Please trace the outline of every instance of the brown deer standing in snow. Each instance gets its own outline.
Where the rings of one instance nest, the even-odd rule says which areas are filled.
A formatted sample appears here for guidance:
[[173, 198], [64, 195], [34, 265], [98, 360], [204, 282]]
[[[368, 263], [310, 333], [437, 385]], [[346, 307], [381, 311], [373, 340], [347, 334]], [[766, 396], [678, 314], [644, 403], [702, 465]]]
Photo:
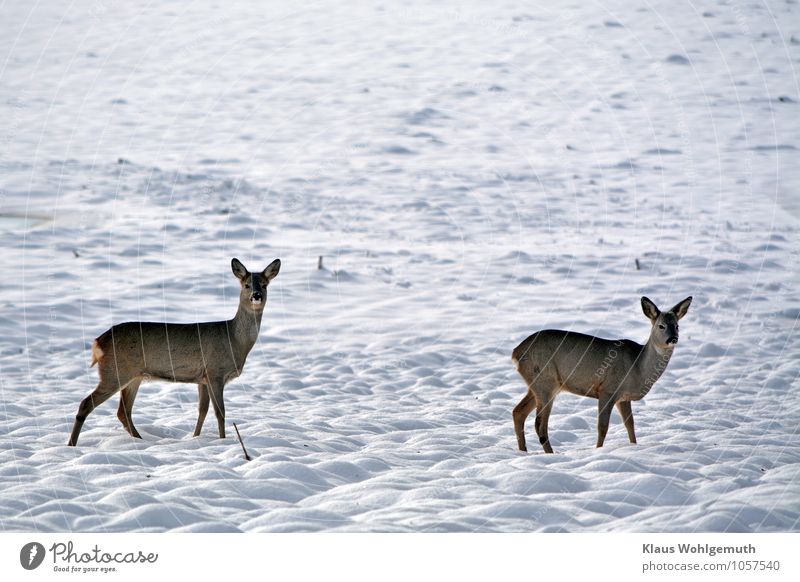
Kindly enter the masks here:
[[120, 390], [121, 396], [117, 416], [131, 436], [141, 438], [132, 421], [131, 412], [141, 381], [145, 379], [155, 379], [173, 382], [198, 383], [199, 413], [194, 436], [200, 435], [210, 402], [213, 406], [217, 420], [220, 439], [225, 437], [225, 410], [222, 393], [226, 383], [240, 375], [247, 356], [257, 340], [267, 296], [267, 286], [280, 270], [281, 262], [277, 258], [262, 272], [250, 273], [238, 259], [233, 258], [231, 264], [234, 275], [239, 279], [241, 287], [238, 311], [232, 320], [184, 324], [178, 323], [131, 322], [115, 325], [94, 340], [92, 347], [92, 366], [97, 363], [100, 380], [95, 390], [80, 403], [68, 445], [75, 446], [86, 418], [96, 407]]
[[536, 408], [535, 430], [545, 453], [553, 453], [548, 436], [548, 421], [555, 398], [561, 390], [599, 400], [597, 448], [602, 446], [607, 432], [612, 409], [616, 405], [628, 434], [631, 443], [636, 443], [631, 403], [644, 397], [666, 368], [678, 339], [678, 322], [687, 312], [693, 297], [688, 297], [666, 312], [661, 312], [651, 300], [642, 296], [641, 303], [644, 313], [652, 322], [650, 337], [644, 346], [630, 340], [608, 340], [570, 331], [546, 330], [534, 333], [513, 350], [512, 360], [528, 386], [527, 394], [513, 410], [514, 427], [520, 451], [527, 451], [524, 429], [525, 420], [532, 410]]

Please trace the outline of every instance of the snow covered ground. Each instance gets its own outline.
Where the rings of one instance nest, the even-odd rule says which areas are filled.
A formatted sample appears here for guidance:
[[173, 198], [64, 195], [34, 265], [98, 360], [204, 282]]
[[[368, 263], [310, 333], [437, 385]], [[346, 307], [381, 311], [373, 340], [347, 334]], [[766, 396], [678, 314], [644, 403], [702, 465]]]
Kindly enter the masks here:
[[[647, 2], [502, 2], [444, 5], [338, 2], [236, 6], [212, 2], [92, 2], [0, 5], [0, 236], [0, 531], [571, 531], [763, 532], [800, 530], [800, 288], [800, 94], [796, 69], [800, 52], [800, 4], [780, 1]], [[236, 421], [253, 460], [247, 463], [235, 438], [218, 440], [211, 415], [200, 438], [190, 438], [196, 418], [196, 387], [152, 382], [142, 386], [133, 415], [144, 440], [131, 439], [116, 419], [117, 397], [89, 416], [77, 449], [65, 446], [78, 404], [96, 385], [96, 370], [89, 367], [91, 340], [112, 324], [132, 319], [190, 321], [232, 317], [239, 288], [228, 264], [235, 255], [253, 270], [280, 256], [284, 266], [271, 287], [262, 333], [242, 376], [226, 388], [229, 430]], [[604, 448], [595, 450], [596, 401], [562, 394], [549, 424], [555, 455], [517, 452], [510, 412], [526, 390], [510, 360], [511, 349], [536, 329], [561, 328], [644, 341], [650, 328], [638, 305], [641, 294], [666, 307], [694, 295], [672, 364], [645, 400], [634, 404], [639, 444], [630, 446], [616, 411]]]

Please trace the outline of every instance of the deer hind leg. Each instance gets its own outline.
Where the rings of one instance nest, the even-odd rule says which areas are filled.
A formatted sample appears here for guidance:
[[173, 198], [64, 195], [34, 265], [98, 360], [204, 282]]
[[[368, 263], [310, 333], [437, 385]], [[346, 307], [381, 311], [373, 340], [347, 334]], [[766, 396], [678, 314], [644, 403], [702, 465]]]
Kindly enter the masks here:
[[529, 390], [525, 396], [514, 409], [512, 414], [514, 423], [515, 432], [518, 443], [519, 450], [523, 451], [527, 451], [524, 429], [525, 421], [528, 416], [536, 404], [536, 398], [533, 392]]
[[634, 422], [631, 403], [630, 401], [619, 401], [616, 406], [622, 418], [625, 427], [627, 431], [630, 442], [636, 444], [636, 439], [634, 429]]
[[117, 417], [122, 424], [131, 436], [138, 439], [142, 438], [142, 436], [133, 424], [133, 419], [131, 415], [133, 412], [133, 401], [136, 400], [136, 394], [139, 390], [139, 386], [142, 382], [142, 378], [134, 378], [120, 391], [119, 400], [119, 407], [117, 410]]
[[199, 403], [198, 410], [198, 418], [193, 435], [195, 437], [199, 436], [207, 414], [210, 402], [209, 387], [203, 383], [199, 383], [198, 388]]
[[598, 419], [597, 428], [598, 432], [597, 445], [598, 448], [602, 447], [606, 436], [609, 425], [611, 413], [615, 404], [613, 396], [602, 396], [599, 398], [598, 409]]
[[537, 412], [535, 422], [535, 428], [541, 444], [545, 453], [554, 453], [549, 441], [548, 430], [549, 417], [553, 408], [554, 396], [546, 400], [540, 399], [539, 403], [537, 406]]
[[120, 388], [120, 382], [116, 381], [116, 377], [112, 380], [107, 379], [110, 375], [104, 375], [101, 371], [101, 379], [96, 388], [91, 394], [82, 400], [79, 406], [71, 434], [68, 442], [68, 446], [75, 446], [84, 423], [88, 415], [98, 406], [107, 400], [117, 392]]

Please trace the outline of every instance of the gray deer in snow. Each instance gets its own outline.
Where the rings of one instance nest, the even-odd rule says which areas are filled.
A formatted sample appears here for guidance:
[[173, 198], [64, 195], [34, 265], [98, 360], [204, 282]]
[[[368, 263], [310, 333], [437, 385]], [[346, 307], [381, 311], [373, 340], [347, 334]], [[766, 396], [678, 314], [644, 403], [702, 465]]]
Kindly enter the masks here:
[[261, 272], [249, 272], [238, 259], [232, 258], [231, 267], [241, 286], [238, 310], [232, 320], [184, 324], [179, 323], [131, 322], [114, 325], [93, 341], [91, 366], [97, 364], [100, 380], [95, 390], [80, 403], [68, 445], [75, 446], [86, 418], [94, 409], [117, 392], [122, 392], [117, 417], [132, 437], [141, 438], [133, 423], [131, 413], [141, 380], [151, 379], [198, 384], [199, 410], [194, 436], [200, 435], [210, 402], [214, 408], [220, 438], [225, 438], [225, 409], [223, 399], [223, 387], [232, 379], [240, 375], [248, 355], [257, 340], [267, 297], [267, 286], [277, 276], [281, 266], [280, 260], [276, 259]]
[[570, 331], [546, 330], [533, 333], [513, 350], [512, 359], [528, 387], [526, 395], [513, 410], [514, 427], [519, 449], [527, 452], [524, 428], [526, 417], [536, 408], [535, 430], [545, 453], [553, 453], [548, 436], [548, 421], [555, 398], [562, 391], [598, 399], [597, 447], [602, 447], [608, 428], [612, 409], [616, 404], [631, 443], [636, 443], [631, 401], [640, 400], [646, 395], [665, 370], [678, 341], [678, 321], [685, 316], [692, 300], [691, 295], [664, 313], [647, 297], [641, 297], [642, 312], [651, 320], [652, 328], [647, 344], [641, 345], [628, 339], [608, 340]]

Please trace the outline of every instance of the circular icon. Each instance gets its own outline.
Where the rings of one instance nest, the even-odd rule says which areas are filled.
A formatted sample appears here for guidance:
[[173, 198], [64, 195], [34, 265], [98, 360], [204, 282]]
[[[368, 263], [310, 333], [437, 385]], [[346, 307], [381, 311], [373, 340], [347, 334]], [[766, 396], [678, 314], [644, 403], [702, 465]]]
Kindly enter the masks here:
[[23, 568], [27, 570], [33, 570], [40, 566], [45, 557], [45, 549], [43, 545], [37, 542], [30, 542], [23, 546], [20, 552], [20, 562]]

